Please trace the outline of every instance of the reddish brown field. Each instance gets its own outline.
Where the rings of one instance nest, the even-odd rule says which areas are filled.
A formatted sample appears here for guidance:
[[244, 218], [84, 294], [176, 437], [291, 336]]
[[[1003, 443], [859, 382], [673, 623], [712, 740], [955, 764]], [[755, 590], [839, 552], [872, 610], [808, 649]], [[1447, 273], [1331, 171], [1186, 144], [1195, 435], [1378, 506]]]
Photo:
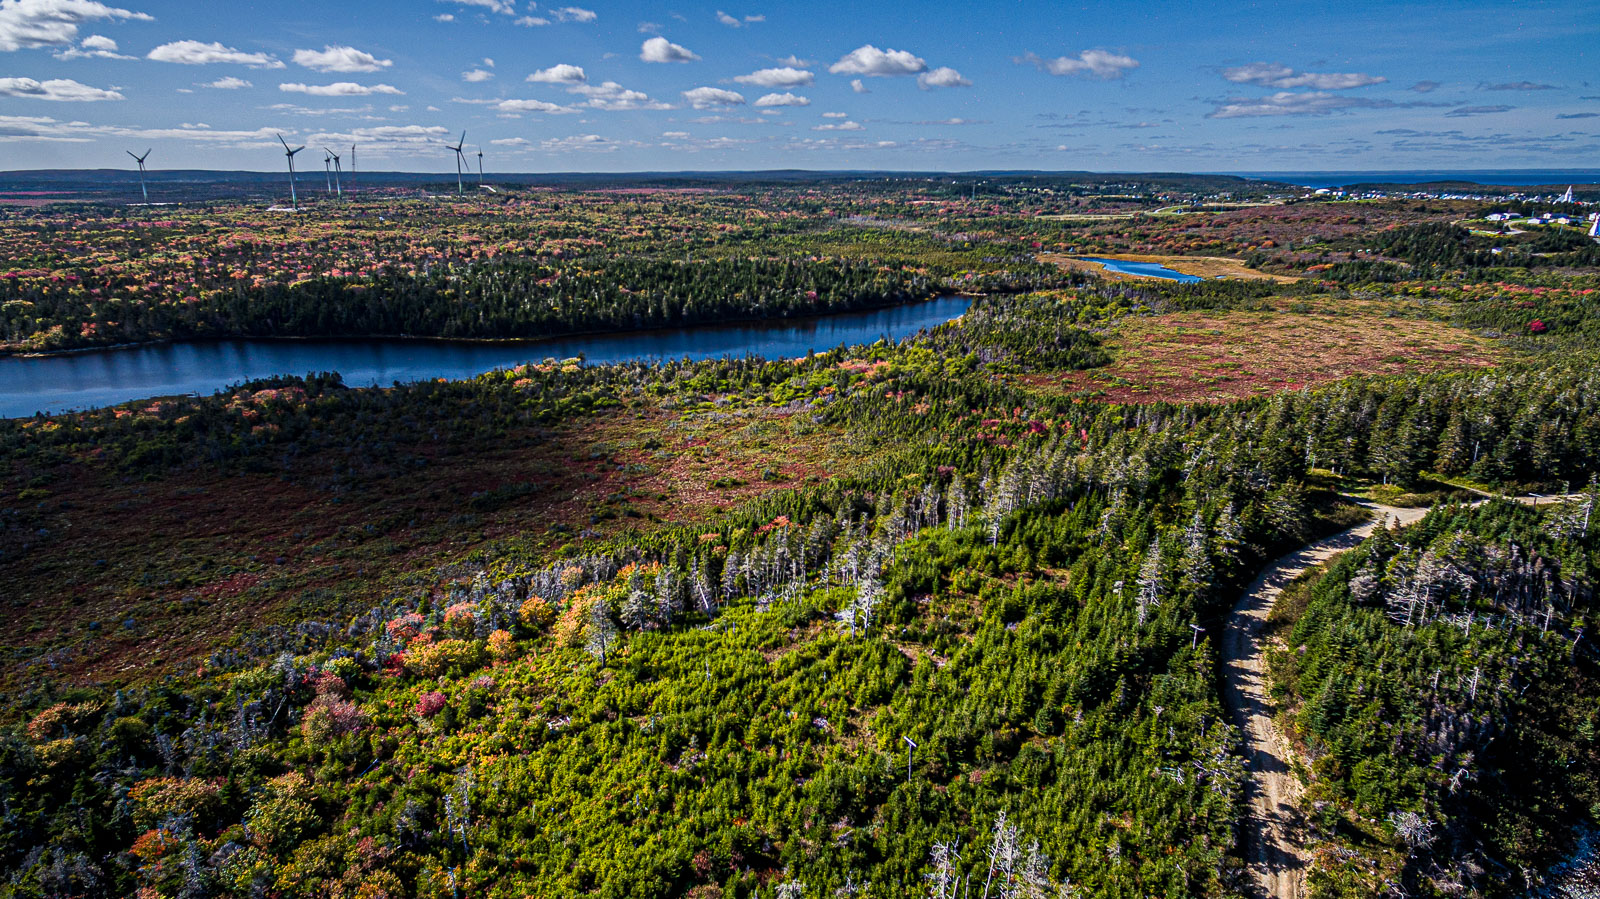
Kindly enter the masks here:
[[1495, 364], [1500, 352], [1488, 341], [1438, 322], [1357, 314], [1341, 316], [1279, 312], [1238, 312], [1230, 313], [1185, 313], [1126, 319], [1109, 340], [1117, 360], [1103, 368], [1073, 373], [1026, 376], [1023, 380], [1034, 387], [1073, 392], [1117, 403], [1222, 401], [1328, 383], [1357, 375], [1414, 373]]
[[[0, 531], [0, 572], [12, 625], [0, 650], [0, 683], [14, 683], [40, 664], [67, 680], [136, 681], [198, 662], [233, 637], [275, 622], [325, 617], [339, 622], [395, 594], [432, 590], [451, 575], [444, 567], [491, 546], [497, 555], [532, 553], [628, 528], [692, 521], [763, 494], [827, 476], [862, 461], [845, 452], [838, 433], [817, 429], [806, 416], [765, 408], [679, 412], [641, 403], [629, 409], [608, 411], [552, 433], [513, 434], [493, 449], [455, 454], [422, 450], [430, 464], [419, 472], [331, 489], [335, 459], [303, 459], [292, 482], [271, 474], [232, 474], [205, 467], [151, 480], [127, 480], [95, 461], [70, 462], [49, 473], [48, 496], [21, 507], [24, 526]], [[8, 499], [37, 470], [0, 479]]]

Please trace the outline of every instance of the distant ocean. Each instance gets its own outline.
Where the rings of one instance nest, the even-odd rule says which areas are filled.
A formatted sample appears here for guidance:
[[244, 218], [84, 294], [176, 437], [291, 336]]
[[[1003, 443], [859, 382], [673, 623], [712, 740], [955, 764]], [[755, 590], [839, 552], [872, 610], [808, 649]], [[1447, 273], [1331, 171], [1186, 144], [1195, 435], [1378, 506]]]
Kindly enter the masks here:
[[1221, 173], [1244, 177], [1285, 182], [1313, 188], [1329, 188], [1366, 183], [1412, 184], [1447, 181], [1469, 182], [1486, 185], [1520, 186], [1537, 185], [1587, 185], [1600, 184], [1600, 169], [1521, 169], [1517, 170], [1450, 170], [1334, 172], [1235, 172]]

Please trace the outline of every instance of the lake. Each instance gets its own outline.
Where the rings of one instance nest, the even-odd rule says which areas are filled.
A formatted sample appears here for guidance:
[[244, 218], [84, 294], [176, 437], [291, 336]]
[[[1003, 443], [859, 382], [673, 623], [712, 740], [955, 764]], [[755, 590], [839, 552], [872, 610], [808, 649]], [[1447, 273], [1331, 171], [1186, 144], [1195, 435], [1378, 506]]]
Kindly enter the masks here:
[[465, 379], [490, 370], [546, 359], [582, 356], [590, 363], [755, 356], [790, 359], [838, 347], [904, 338], [962, 315], [970, 304], [969, 298], [947, 297], [875, 310], [813, 317], [503, 343], [391, 339], [239, 339], [181, 342], [33, 357], [0, 357], [0, 417], [17, 417], [105, 406], [155, 396], [211, 393], [238, 382], [277, 375], [338, 371], [349, 386], [379, 386], [436, 378]]
[[1201, 277], [1178, 272], [1157, 263], [1089, 257], [1081, 257], [1085, 261], [1099, 264], [1108, 271], [1137, 276], [1150, 277], [1187, 283], [1203, 281]]

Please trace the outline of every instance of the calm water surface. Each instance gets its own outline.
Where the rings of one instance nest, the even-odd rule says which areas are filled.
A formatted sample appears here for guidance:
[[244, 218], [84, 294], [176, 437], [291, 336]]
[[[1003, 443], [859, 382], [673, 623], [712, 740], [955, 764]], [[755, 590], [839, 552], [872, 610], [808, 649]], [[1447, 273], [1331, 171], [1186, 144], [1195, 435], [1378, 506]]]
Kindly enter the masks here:
[[0, 418], [105, 406], [147, 397], [210, 393], [237, 382], [276, 375], [338, 371], [349, 386], [382, 386], [433, 378], [460, 379], [526, 362], [583, 355], [589, 363], [754, 356], [789, 358], [884, 338], [899, 339], [962, 315], [971, 301], [963, 297], [948, 297], [878, 310], [799, 319], [566, 338], [514, 344], [494, 344], [409, 340], [288, 340], [248, 339], [177, 343], [39, 357], [0, 357]]
[[1092, 262], [1100, 265], [1109, 271], [1131, 275], [1151, 277], [1187, 283], [1202, 281], [1201, 277], [1178, 272], [1157, 263], [1110, 259], [1091, 257], [1083, 257], [1085, 261]]

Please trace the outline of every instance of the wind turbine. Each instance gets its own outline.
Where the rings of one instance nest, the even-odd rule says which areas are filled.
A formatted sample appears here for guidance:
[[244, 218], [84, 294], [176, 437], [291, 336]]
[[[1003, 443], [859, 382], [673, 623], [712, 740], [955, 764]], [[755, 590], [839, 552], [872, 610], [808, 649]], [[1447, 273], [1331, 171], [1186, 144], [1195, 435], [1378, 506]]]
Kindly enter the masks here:
[[357, 166], [356, 145], [353, 143], [351, 147], [352, 167], [352, 189], [354, 193]]
[[333, 193], [332, 174], [332, 154], [325, 149], [325, 193]]
[[342, 198], [342, 173], [341, 158], [339, 154], [333, 153], [332, 149], [325, 148], [325, 151], [331, 159], [334, 167], [334, 185], [337, 197]]
[[480, 145], [477, 150], [479, 185], [480, 189], [482, 189], [484, 185], [483, 168], [483, 160], [484, 154]]
[[134, 154], [130, 151], [124, 151], [136, 160], [139, 168], [141, 189], [145, 204], [148, 205], [148, 194], [145, 181], [146, 174], [145, 161], [151, 153], [151, 149], [147, 149], [146, 153], [142, 156]]
[[297, 195], [295, 187], [295, 178], [294, 155], [306, 148], [303, 146], [291, 150], [280, 134], [277, 136], [284, 147], [288, 164], [290, 177], [292, 206], [297, 212], [298, 208]]
[[462, 168], [464, 159], [462, 151], [464, 146], [465, 131], [464, 130], [457, 144], [453, 146], [447, 145], [447, 148], [452, 150], [455, 154], [458, 171], [458, 195], [464, 194], [464, 186], [462, 178]]

